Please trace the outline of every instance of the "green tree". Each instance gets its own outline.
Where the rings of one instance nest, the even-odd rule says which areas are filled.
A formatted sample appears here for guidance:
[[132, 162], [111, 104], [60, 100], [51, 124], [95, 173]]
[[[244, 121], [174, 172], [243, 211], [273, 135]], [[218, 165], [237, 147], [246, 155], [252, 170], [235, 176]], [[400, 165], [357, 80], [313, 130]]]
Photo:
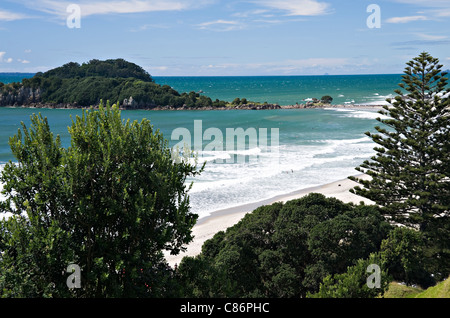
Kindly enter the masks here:
[[[169, 296], [172, 271], [164, 259], [163, 249], [177, 254], [192, 240], [191, 229], [198, 216], [190, 212], [186, 178], [200, 172], [197, 167], [185, 162], [173, 162], [168, 144], [159, 131], [155, 131], [148, 120], [130, 122], [122, 120], [119, 108], [108, 105], [104, 108], [101, 104], [98, 111], [86, 110], [74, 119], [70, 128], [71, 143], [68, 149], [61, 147], [60, 138], [52, 135], [46, 117], [32, 115], [30, 129], [22, 123], [22, 128], [10, 141], [11, 149], [18, 162], [6, 165], [0, 177], [0, 182], [5, 183], [3, 193], [7, 198], [0, 208], [0, 212], [11, 212], [14, 216], [0, 224], [0, 293], [5, 296], [50, 296], [61, 297], [72, 295], [83, 297], [124, 297]], [[71, 262], [81, 267], [81, 289], [67, 290], [65, 269]]]
[[385, 267], [393, 278], [398, 281], [404, 282], [409, 285], [413, 284], [417, 284], [424, 288], [428, 288], [435, 283], [430, 273], [426, 269], [429, 262], [429, 255], [427, 255], [426, 240], [423, 233], [416, 230], [403, 227], [399, 227], [391, 231], [386, 239], [382, 243], [380, 250], [380, 254]]
[[362, 185], [354, 188], [353, 192], [374, 201], [384, 208], [384, 212], [394, 221], [405, 225], [418, 227], [422, 231], [438, 233], [438, 229], [446, 230], [438, 236], [449, 238], [448, 225], [450, 216], [449, 212], [450, 182], [449, 166], [450, 140], [450, 100], [447, 87], [448, 80], [441, 71], [442, 66], [437, 59], [424, 52], [407, 63], [400, 88], [395, 91], [397, 95], [394, 100], [387, 100], [392, 104], [384, 106], [380, 113], [388, 117], [387, 119], [376, 118], [385, 127], [375, 126], [378, 134], [366, 133], [376, 143], [382, 147], [375, 147], [376, 155], [355, 169], [370, 176], [371, 180], [350, 177]]
[[241, 99], [237, 97], [238, 98], [236, 98], [232, 101], [232, 105], [233, 105], [237, 106], [242, 104], [241, 101]]
[[[355, 265], [347, 267], [347, 272], [328, 276], [324, 278], [317, 293], [308, 293], [307, 298], [374, 298], [384, 294], [387, 290], [391, 279], [387, 271], [380, 266], [381, 262], [380, 255], [373, 253], [366, 259], [359, 259]], [[371, 268], [370, 265], [378, 265], [381, 271], [378, 273]], [[379, 280], [379, 287], [375, 283], [378, 278]], [[377, 277], [371, 277], [372, 274], [380, 276]]]
[[327, 95], [323, 96], [322, 95], [321, 102], [322, 102], [326, 104], [330, 104], [333, 100], [333, 98], [331, 96]]
[[[217, 234], [203, 245], [201, 256], [214, 269], [225, 274], [227, 278], [227, 286], [233, 286], [233, 293], [227, 295], [222, 288], [221, 292], [230, 297], [305, 297], [307, 292], [317, 292], [322, 279], [328, 275], [345, 272], [348, 266], [354, 265], [357, 260], [367, 258], [369, 254], [378, 251], [382, 241], [387, 235], [391, 228], [381, 215], [376, 206], [370, 206], [346, 204], [334, 198], [327, 198], [320, 194], [311, 194], [299, 199], [260, 207], [248, 214], [234, 226]], [[209, 294], [213, 285], [200, 280], [191, 286], [200, 291], [205, 285]], [[198, 273], [198, 277], [209, 277], [208, 272]]]
[[222, 267], [213, 265], [210, 259], [200, 256], [195, 257], [184, 257], [177, 269], [176, 275], [182, 297], [193, 298], [208, 298], [229, 297], [233, 297], [235, 287], [226, 274], [226, 272]]

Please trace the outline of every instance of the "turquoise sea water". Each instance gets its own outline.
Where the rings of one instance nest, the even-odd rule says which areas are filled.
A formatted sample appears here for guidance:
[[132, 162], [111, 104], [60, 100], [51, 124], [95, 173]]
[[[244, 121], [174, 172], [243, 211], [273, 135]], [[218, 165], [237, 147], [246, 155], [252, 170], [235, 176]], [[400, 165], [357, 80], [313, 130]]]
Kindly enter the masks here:
[[[224, 77], [154, 77], [155, 82], [162, 85], [166, 84], [181, 92], [197, 91], [213, 99], [231, 101], [237, 97], [257, 102], [277, 103], [281, 105], [293, 105], [309, 98], [320, 98], [325, 95], [333, 96], [333, 104], [353, 103], [358, 104], [384, 104], [386, 99], [393, 96], [393, 92], [401, 81], [401, 75], [343, 75], [311, 76], [266, 76]], [[20, 81], [25, 77], [31, 77], [35, 74], [27, 73], [0, 73], [0, 82], [8, 83]]]
[[[354, 168], [373, 155], [374, 144], [364, 133], [380, 123], [374, 119], [379, 116], [374, 110], [357, 109], [332, 109], [304, 109], [255, 111], [245, 110], [210, 111], [122, 111], [122, 118], [134, 120], [149, 119], [155, 128], [160, 130], [172, 146], [179, 142], [180, 138], [172, 138], [172, 134], [178, 130], [189, 131], [192, 143], [196, 137], [200, 137], [203, 152], [199, 153], [199, 162], [207, 161], [205, 172], [193, 180], [194, 185], [190, 193], [191, 210], [203, 217], [214, 211], [272, 198], [279, 195], [335, 181], [358, 173]], [[53, 133], [60, 134], [64, 146], [68, 146], [70, 142], [67, 128], [71, 123], [71, 116], [81, 114], [81, 110], [53, 109], [0, 108], [0, 169], [9, 160], [15, 161], [9, 150], [8, 138], [17, 133], [21, 121], [28, 125], [32, 114], [38, 112], [47, 117]], [[189, 87], [188, 78], [172, 78], [171, 86], [186, 91], [203, 89], [207, 94], [208, 85], [200, 83], [210, 83], [216, 89], [211, 91], [219, 98], [232, 97], [235, 92], [227, 91], [226, 87], [240, 87], [240, 91], [249, 99], [262, 100], [273, 95], [275, 99], [281, 99], [288, 90], [277, 90], [278, 93], [258, 93], [254, 91], [254, 98], [250, 96], [251, 87], [258, 86], [254, 77], [247, 81], [243, 78], [236, 78], [233, 85], [229, 84], [230, 78], [219, 78], [216, 83], [212, 78], [196, 78]], [[255, 132], [257, 140], [254, 144], [250, 138], [246, 138], [242, 149], [226, 147], [226, 139], [229, 131], [237, 131], [239, 127], [245, 132]], [[335, 84], [345, 95], [356, 89], [336, 80]], [[210, 149], [212, 140], [219, 141], [217, 131], [223, 136], [222, 143], [218, 142], [215, 149]], [[263, 78], [259, 87], [268, 87], [267, 78]], [[387, 94], [387, 89], [372, 89], [380, 94]], [[194, 122], [202, 124], [201, 130], [194, 130]], [[215, 132], [214, 138], [208, 138], [206, 131]], [[278, 134], [277, 140], [273, 144], [270, 136]], [[156, 78], [157, 83], [171, 80]], [[314, 91], [303, 96], [314, 97]], [[321, 89], [317, 89], [315, 96], [319, 96]], [[359, 95], [368, 95], [368, 89]], [[235, 144], [240, 144], [240, 140], [236, 137]], [[392, 78], [394, 85], [396, 80]]]
[[0, 73], [0, 82], [2, 82], [5, 84], [6, 84], [14, 82], [20, 82], [25, 78], [30, 78], [34, 76], [34, 73]]
[[301, 104], [306, 98], [320, 98], [325, 95], [333, 96], [333, 104], [353, 103], [358, 104], [384, 104], [386, 99], [392, 97], [393, 91], [401, 81], [401, 75], [340, 75], [332, 76], [327, 76], [266, 76], [244, 77], [155, 77], [155, 81], [160, 84], [166, 84], [181, 92], [188, 91], [196, 91], [215, 99], [231, 101], [237, 97], [259, 102], [277, 103], [281, 105], [293, 105], [297, 103]]

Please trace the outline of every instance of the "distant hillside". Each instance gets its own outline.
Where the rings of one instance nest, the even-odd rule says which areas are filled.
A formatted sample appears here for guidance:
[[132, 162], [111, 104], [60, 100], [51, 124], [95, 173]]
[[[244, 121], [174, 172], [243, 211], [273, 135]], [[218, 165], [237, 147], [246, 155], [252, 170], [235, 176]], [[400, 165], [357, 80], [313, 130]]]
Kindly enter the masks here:
[[31, 78], [23, 79], [21, 83], [0, 84], [0, 106], [63, 107], [86, 107], [98, 105], [101, 100], [108, 100], [112, 103], [118, 102], [121, 107], [131, 109], [144, 108], [149, 109], [161, 107], [182, 108], [226, 107], [227, 102], [217, 100], [213, 102], [210, 98], [194, 92], [181, 94], [167, 85], [156, 84], [149, 73], [139, 66], [121, 59], [100, 61], [92, 60], [87, 63], [80, 64], [72, 62], [43, 73], [38, 73]]
[[125, 61], [124, 59], [113, 59], [102, 61], [95, 59], [81, 65], [79, 63], [71, 62], [57, 68], [48, 71], [44, 73], [37, 73], [35, 77], [50, 78], [54, 77], [63, 78], [74, 78], [78, 77], [83, 78], [92, 76], [94, 77], [117, 78], [134, 78], [149, 82], [152, 82], [152, 78], [149, 73], [139, 66], [133, 63]]

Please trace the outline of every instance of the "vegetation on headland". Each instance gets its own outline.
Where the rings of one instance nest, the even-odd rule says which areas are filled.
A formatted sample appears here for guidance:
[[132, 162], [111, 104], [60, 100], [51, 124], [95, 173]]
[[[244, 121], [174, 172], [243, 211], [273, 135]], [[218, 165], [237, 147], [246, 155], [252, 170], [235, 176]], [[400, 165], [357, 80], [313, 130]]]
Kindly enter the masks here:
[[150, 74], [137, 65], [120, 59], [106, 61], [92, 60], [87, 63], [80, 64], [72, 62], [43, 73], [38, 73], [32, 78], [23, 79], [21, 83], [12, 83], [0, 86], [0, 106], [75, 107], [83, 107], [98, 106], [101, 100], [108, 100], [117, 102], [118, 106], [125, 108], [154, 108], [159, 106], [184, 107], [202, 107], [222, 105], [221, 101], [213, 101], [209, 98], [194, 92], [180, 94], [168, 85], [159, 85], [154, 82]]
[[[146, 109], [157, 110], [161, 109], [180, 110], [201, 109], [205, 110], [218, 109], [281, 109], [280, 105], [266, 102], [250, 101], [245, 98], [236, 98], [232, 101], [226, 101], [217, 99], [213, 100], [209, 97], [193, 91], [180, 93], [168, 85], [160, 85], [154, 82], [152, 76], [141, 67], [133, 63], [120, 59], [113, 59], [102, 61], [95, 59], [83, 64], [72, 62], [43, 73], [39, 72], [30, 78], [26, 78], [19, 82], [7, 84], [0, 83], [0, 106], [17, 106], [63, 108], [78, 108], [97, 107], [103, 99], [116, 103], [121, 109]], [[314, 99], [303, 104], [284, 106], [290, 108], [315, 108], [329, 106], [333, 99], [327, 95], [319, 99]]]
[[278, 105], [244, 102], [234, 103], [211, 98], [194, 91], [180, 93], [169, 86], [156, 84], [149, 73], [139, 66], [121, 59], [100, 61], [92, 60], [87, 63], [80, 64], [72, 62], [43, 73], [39, 72], [31, 78], [23, 79], [21, 83], [0, 84], [0, 106], [21, 106], [67, 108], [98, 106], [102, 100], [108, 100], [116, 103], [121, 108], [130, 109], [226, 109], [238, 106], [242, 108], [243, 104], [249, 108], [277, 108]]
[[[30, 128], [24, 126], [10, 140], [11, 149], [18, 162], [6, 165], [0, 176], [6, 201], [0, 203], [0, 212], [11, 212], [13, 217], [0, 221], [0, 297], [277, 297], [352, 298], [395, 297], [396, 281], [429, 289], [419, 295], [423, 297], [448, 297], [450, 226], [449, 179], [449, 138], [448, 96], [442, 88], [447, 79], [435, 72], [439, 67], [436, 60], [424, 53], [409, 63], [403, 80], [410, 95], [400, 95], [385, 114], [393, 119], [384, 122], [391, 130], [376, 129], [385, 137], [370, 135], [379, 143], [378, 154], [365, 164], [373, 179], [356, 190], [358, 194], [377, 200], [377, 205], [349, 204], [314, 193], [296, 200], [263, 206], [248, 214], [234, 226], [218, 233], [203, 245], [201, 254], [195, 257], [185, 257], [176, 269], [167, 265], [162, 251], [178, 253], [191, 241], [196, 215], [189, 212], [188, 188], [184, 184], [186, 177], [202, 171], [186, 162], [174, 162], [163, 136], [146, 121], [129, 123], [122, 121], [117, 106], [84, 111], [82, 117], [77, 117], [69, 129], [72, 138], [70, 147], [62, 149], [59, 137], [52, 134], [46, 119], [35, 115]], [[67, 267], [72, 263], [81, 267], [80, 288], [68, 288]], [[419, 98], [430, 91], [431, 98]], [[437, 82], [435, 87], [425, 79]]]

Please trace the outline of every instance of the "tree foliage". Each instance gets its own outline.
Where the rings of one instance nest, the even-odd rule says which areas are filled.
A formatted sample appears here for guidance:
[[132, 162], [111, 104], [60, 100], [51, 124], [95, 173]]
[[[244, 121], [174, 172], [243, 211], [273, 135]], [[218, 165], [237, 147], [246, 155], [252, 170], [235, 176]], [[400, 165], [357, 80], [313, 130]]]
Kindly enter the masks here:
[[[439, 281], [443, 277], [439, 277], [439, 272], [434, 272], [429, 268], [431, 256], [427, 247], [426, 239], [423, 233], [415, 230], [403, 227], [398, 227], [389, 233], [388, 237], [383, 241], [380, 249], [380, 253], [386, 268], [394, 279], [405, 283], [408, 285], [417, 284], [424, 288], [427, 288], [435, 283], [435, 279]], [[447, 272], [442, 267], [441, 272]]]
[[44, 73], [36, 73], [37, 77], [46, 78], [56, 77], [59, 78], [74, 78], [95, 77], [97, 76], [102, 77], [113, 78], [117, 77], [122, 78], [133, 78], [147, 82], [152, 82], [153, 80], [150, 74], [141, 67], [135, 64], [122, 59], [110, 59], [102, 61], [97, 59], [93, 59], [86, 63], [81, 64], [73, 62], [67, 63], [60, 67], [55, 68]]
[[368, 269], [370, 269], [372, 265], [378, 265], [382, 263], [381, 257], [376, 253], [371, 253], [367, 259], [359, 259], [356, 264], [348, 267], [346, 272], [333, 275], [329, 275], [324, 278], [317, 293], [308, 293], [307, 297], [312, 298], [373, 298], [381, 296], [387, 291], [391, 279], [386, 269], [380, 269], [379, 277], [373, 279], [379, 279], [379, 286], [373, 286], [368, 284], [370, 283], [374, 284], [371, 279]]
[[[359, 259], [368, 257], [372, 253], [378, 251], [382, 240], [391, 228], [384, 220], [375, 206], [370, 206], [346, 204], [334, 198], [327, 198], [319, 194], [311, 194], [300, 199], [261, 207], [244, 217], [239, 223], [223, 232], [218, 233], [204, 244], [198, 261], [205, 262], [216, 271], [222, 272], [226, 286], [235, 286], [228, 295], [222, 288], [221, 292], [230, 297], [303, 297], [309, 292], [318, 292], [320, 281], [328, 275], [344, 272]], [[196, 272], [183, 270], [186, 263], [192, 263], [191, 258], [185, 257], [181, 262], [178, 273], [184, 280], [193, 281], [208, 274], [199, 267]], [[190, 288], [197, 290], [202, 288], [201, 284], [196, 284]]]
[[323, 96], [322, 95], [321, 101], [322, 103], [329, 104], [333, 101], [333, 98], [331, 96], [327, 95]]
[[369, 180], [350, 177], [362, 185], [354, 188], [353, 192], [374, 201], [383, 208], [383, 213], [395, 222], [424, 232], [429, 251], [434, 248], [435, 274], [449, 275], [448, 264], [450, 260], [450, 182], [450, 90], [446, 73], [441, 71], [440, 61], [425, 52], [407, 63], [400, 88], [395, 91], [397, 95], [380, 113], [386, 116], [386, 119], [377, 119], [384, 126], [376, 126], [377, 134], [366, 133], [379, 146], [375, 147], [376, 155], [355, 169], [370, 176]]
[[214, 101], [210, 98], [195, 92], [186, 92], [180, 93], [169, 86], [156, 84], [150, 74], [136, 64], [119, 59], [101, 61], [97, 60], [92, 60], [87, 63], [80, 64], [72, 62], [44, 73], [40, 72], [31, 78], [22, 79], [22, 83], [11, 83], [0, 87], [0, 94], [5, 95], [19, 96], [25, 88], [30, 88], [35, 91], [39, 91], [38, 96], [31, 101], [47, 104], [66, 105], [73, 107], [87, 107], [99, 105], [101, 99], [117, 102], [119, 106], [127, 108], [144, 108], [167, 107], [179, 108], [185, 106], [189, 108], [222, 107], [227, 103], [219, 100]]
[[[188, 191], [185, 181], [187, 177], [199, 173], [197, 167], [185, 162], [174, 163], [167, 142], [159, 132], [154, 130], [149, 121], [144, 119], [140, 122], [122, 121], [118, 107], [108, 105], [104, 108], [101, 104], [98, 111], [86, 110], [74, 119], [70, 127], [71, 145], [67, 149], [61, 147], [59, 136], [53, 137], [47, 119], [39, 115], [32, 115], [30, 129], [22, 123], [22, 129], [10, 139], [10, 147], [18, 163], [7, 163], [0, 177], [7, 200], [0, 205], [0, 212], [9, 212], [14, 215], [7, 220], [0, 222], [0, 293], [4, 296], [39, 297], [49, 296], [60, 297], [75, 295], [82, 297], [136, 297], [169, 295], [174, 290], [168, 287], [173, 273], [166, 263], [162, 251], [179, 252], [192, 240], [191, 229], [198, 215], [190, 213]], [[66, 285], [66, 267], [73, 263], [81, 267], [81, 289], [69, 290]]]
[[382, 147], [375, 147], [377, 154], [370, 161], [366, 161], [356, 169], [373, 177], [369, 180], [354, 179], [364, 186], [356, 187], [353, 192], [370, 199], [384, 207], [384, 211], [396, 222], [409, 226], [415, 226], [427, 232], [436, 231], [436, 223], [440, 228], [449, 222], [450, 197], [449, 166], [450, 140], [450, 100], [447, 87], [448, 81], [439, 64], [439, 60], [425, 52], [408, 63], [399, 88], [395, 91], [397, 95], [390, 105], [386, 105], [380, 113], [388, 117], [387, 119], [376, 119], [384, 125], [375, 127], [379, 134], [366, 133], [376, 143]]

